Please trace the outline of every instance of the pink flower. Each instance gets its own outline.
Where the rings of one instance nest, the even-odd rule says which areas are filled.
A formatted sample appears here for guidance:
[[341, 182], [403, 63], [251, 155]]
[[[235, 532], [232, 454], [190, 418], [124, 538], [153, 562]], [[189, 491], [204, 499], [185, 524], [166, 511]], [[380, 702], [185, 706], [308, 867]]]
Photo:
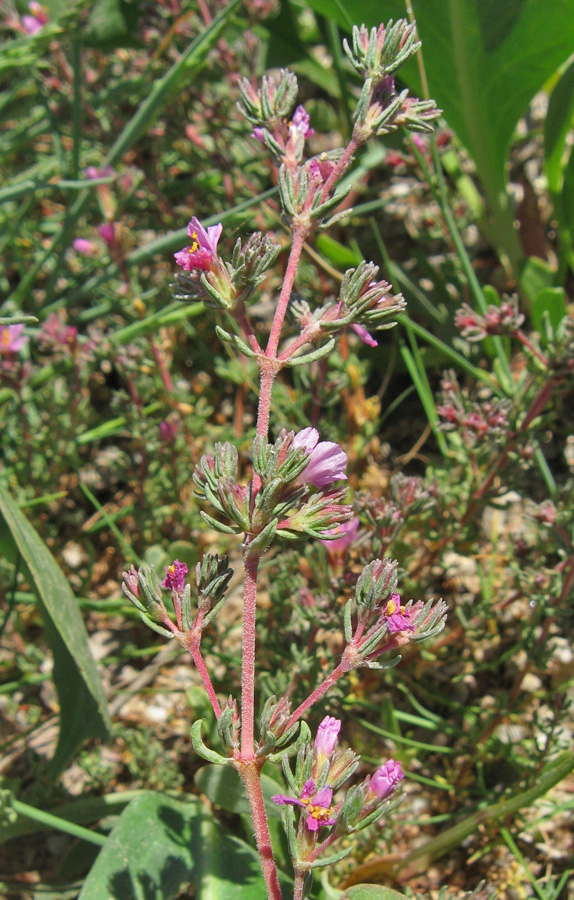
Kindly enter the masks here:
[[253, 131], [251, 132], [251, 136], [260, 142], [264, 143], [265, 141], [264, 132], [263, 128], [256, 126], [258, 127], [254, 127]]
[[28, 341], [28, 337], [22, 334], [25, 328], [24, 324], [13, 324], [15, 325], [0, 326], [0, 354], [10, 355], [19, 352]]
[[212, 269], [213, 263], [217, 256], [217, 244], [223, 229], [222, 223], [208, 227], [206, 231], [197, 218], [193, 216], [188, 227], [188, 235], [193, 240], [191, 244], [174, 254], [176, 262], [186, 271], [191, 271], [195, 270], [208, 271]]
[[111, 246], [115, 241], [115, 227], [113, 222], [107, 222], [97, 227], [101, 238], [105, 241], [108, 246]]
[[358, 517], [354, 516], [349, 522], [337, 526], [328, 532], [331, 534], [336, 534], [340, 536], [332, 540], [327, 540], [321, 541], [326, 548], [329, 554], [341, 554], [352, 544], [356, 537], [360, 522]]
[[292, 141], [297, 141], [298, 137], [305, 139], [314, 135], [314, 131], [309, 125], [310, 117], [303, 106], [299, 105], [296, 109], [291, 121], [289, 124], [289, 136]]
[[174, 420], [165, 420], [160, 423], [159, 428], [161, 438], [167, 443], [173, 443], [177, 435], [178, 429], [178, 422]]
[[26, 15], [22, 16], [21, 22], [25, 32], [31, 36], [37, 34], [48, 21], [48, 16], [46, 11], [39, 3], [32, 0], [28, 5], [31, 15]]
[[383, 615], [386, 619], [387, 628], [389, 632], [395, 633], [407, 630], [414, 631], [415, 627], [412, 623], [413, 613], [412, 609], [408, 610], [400, 604], [400, 595], [392, 592], [391, 597], [383, 611]]
[[405, 776], [400, 763], [391, 759], [376, 770], [371, 778], [369, 784], [370, 791], [380, 799], [383, 800], [392, 793], [396, 785], [402, 781]]
[[183, 592], [185, 585], [185, 578], [188, 573], [188, 568], [186, 564], [177, 560], [169, 566], [166, 566], [166, 576], [162, 582], [162, 587], [174, 591]]
[[334, 717], [326, 716], [319, 725], [315, 741], [315, 750], [317, 754], [327, 757], [334, 751], [338, 738], [342, 722]]
[[112, 176], [114, 173], [114, 169], [110, 166], [106, 166], [101, 169], [99, 169], [93, 166], [86, 167], [84, 174], [88, 180], [94, 180]]
[[347, 458], [345, 453], [337, 443], [331, 442], [319, 442], [319, 432], [314, 428], [308, 427], [297, 433], [293, 439], [293, 448], [302, 448], [311, 454], [307, 466], [299, 476], [297, 480], [309, 483], [320, 489], [330, 486], [335, 481], [348, 479], [345, 473]]
[[326, 786], [317, 792], [314, 780], [310, 778], [303, 786], [300, 799], [294, 798], [279, 794], [274, 795], [271, 799], [279, 805], [291, 805], [306, 808], [307, 812], [306, 827], [311, 831], [316, 833], [321, 826], [330, 826], [336, 823], [336, 818], [330, 815], [332, 811], [331, 804], [333, 792], [332, 788]]
[[83, 255], [96, 255], [98, 252], [98, 248], [96, 244], [88, 239], [82, 238], [76, 238], [73, 242], [73, 247], [75, 251]]
[[363, 325], [357, 324], [352, 324], [351, 327], [354, 332], [358, 335], [363, 342], [371, 347], [377, 347], [378, 343], [371, 335]]

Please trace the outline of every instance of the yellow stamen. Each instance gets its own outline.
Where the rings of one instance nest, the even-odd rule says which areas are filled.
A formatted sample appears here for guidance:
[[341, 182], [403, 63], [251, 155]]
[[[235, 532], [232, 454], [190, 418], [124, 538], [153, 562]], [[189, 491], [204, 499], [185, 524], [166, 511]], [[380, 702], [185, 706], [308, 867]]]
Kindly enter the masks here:
[[308, 811], [311, 816], [316, 819], [327, 817], [330, 811], [330, 808], [326, 808], [324, 807], [311, 804], [308, 804]]
[[394, 600], [390, 600], [387, 605], [386, 614], [388, 615], [392, 615], [395, 611], [397, 607], [397, 605], [395, 601]]

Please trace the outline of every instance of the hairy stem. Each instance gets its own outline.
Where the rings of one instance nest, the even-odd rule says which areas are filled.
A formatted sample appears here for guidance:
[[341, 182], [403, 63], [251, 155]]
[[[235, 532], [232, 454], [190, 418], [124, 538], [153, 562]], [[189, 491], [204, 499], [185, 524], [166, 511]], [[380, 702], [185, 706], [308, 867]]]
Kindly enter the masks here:
[[257, 575], [260, 558], [259, 555], [250, 555], [247, 549], [244, 559], [245, 572], [242, 651], [241, 702], [241, 760], [246, 761], [255, 759], [254, 742], [254, 715], [255, 669], [256, 611]]
[[294, 233], [293, 240], [282, 287], [274, 316], [266, 352], [266, 356], [273, 359], [277, 359], [277, 350], [284, 321], [292, 289], [297, 268], [300, 260], [302, 249], [310, 228], [299, 227]]
[[344, 658], [335, 669], [324, 680], [291, 715], [287, 728], [292, 727], [304, 714], [311, 707], [342, 677], [347, 674], [352, 668]]
[[260, 769], [260, 764], [253, 760], [245, 765], [238, 765], [237, 769], [245, 787], [249, 802], [258, 852], [260, 859], [268, 896], [268, 900], [281, 900], [281, 891], [278, 878], [276, 865], [274, 859], [261, 786]]
[[216, 718], [219, 719], [221, 715], [221, 708], [218, 700], [203, 657], [199, 649], [199, 641], [197, 641], [188, 649], [194, 661], [196, 667], [202, 679], [203, 684], [213, 709]]

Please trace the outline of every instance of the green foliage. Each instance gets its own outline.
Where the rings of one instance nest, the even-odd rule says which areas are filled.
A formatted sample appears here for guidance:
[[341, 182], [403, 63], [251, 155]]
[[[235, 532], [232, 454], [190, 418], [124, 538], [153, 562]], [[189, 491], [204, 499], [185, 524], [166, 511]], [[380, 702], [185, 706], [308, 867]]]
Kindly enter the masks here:
[[[492, 847], [524, 869], [524, 884], [557, 900], [569, 871], [553, 859], [553, 881], [536, 880], [513, 835], [535, 827], [539, 797], [572, 771], [568, 704], [571, 633], [573, 471], [569, 269], [573, 269], [574, 154], [569, 152], [574, 90], [573, 65], [554, 74], [571, 50], [574, 26], [566, 2], [475, 3], [470, 0], [414, 0], [429, 87], [457, 136], [447, 146], [415, 148], [396, 135], [368, 146], [345, 180], [355, 209], [311, 244], [299, 270], [295, 298], [315, 309], [326, 298], [336, 302], [343, 273], [369, 253], [409, 303], [394, 332], [381, 333], [378, 349], [365, 349], [351, 332], [330, 356], [283, 372], [273, 397], [272, 428], [301, 428], [319, 420], [322, 438], [348, 444], [350, 493], [360, 523], [357, 542], [339, 555], [310, 540], [265, 558], [260, 614], [261, 704], [272, 694], [301, 702], [339, 656], [341, 622], [361, 568], [373, 557], [390, 555], [399, 561], [399, 589], [406, 599], [444, 596], [452, 611], [446, 632], [376, 684], [369, 674], [353, 674], [328, 696], [367, 766], [393, 754], [402, 761], [429, 812], [413, 818], [405, 803], [399, 821], [353, 843], [353, 866], [381, 857], [379, 878], [389, 877], [381, 842], [391, 845], [405, 822], [429, 842], [408, 853], [400, 877], [425, 872], [440, 857], [469, 858], [487, 874]], [[3, 461], [0, 494], [3, 518], [1, 582], [9, 601], [2, 616], [2, 714], [34, 732], [50, 711], [50, 674], [40, 669], [48, 643], [61, 713], [59, 744], [49, 772], [59, 774], [85, 739], [107, 737], [107, 706], [77, 610], [87, 610], [90, 630], [112, 641], [101, 662], [118, 698], [164, 646], [130, 618], [115, 586], [119, 572], [140, 556], [160, 573], [175, 557], [193, 567], [216, 537], [203, 529], [189, 485], [195, 464], [218, 443], [236, 447], [242, 479], [251, 462], [256, 366], [234, 339], [221, 348], [202, 303], [169, 300], [170, 254], [184, 245], [190, 212], [207, 225], [223, 222], [225, 253], [259, 227], [286, 244], [275, 210], [277, 190], [261, 148], [238, 122], [235, 76], [293, 62], [317, 137], [313, 153], [339, 146], [350, 129], [357, 85], [340, 48], [339, 27], [380, 24], [381, 4], [314, 1], [310, 9], [283, 1], [279, 13], [248, 33], [237, 4], [225, 7], [206, 28], [191, 3], [177, 20], [163, 3], [143, 13], [136, 3], [108, 0], [70, 8], [53, 0], [45, 32], [7, 41], [0, 52], [3, 181], [0, 192], [2, 319], [25, 322], [30, 342], [0, 388]], [[118, 820], [80, 896], [175, 896], [189, 884], [197, 897], [265, 897], [237, 775], [228, 765], [201, 768], [188, 748], [187, 710], [160, 723], [115, 730], [128, 761], [119, 762], [94, 740], [78, 759], [90, 796], [74, 799], [49, 792], [39, 756], [18, 788], [18, 821], [7, 825], [2, 838], [26, 838], [46, 828], [101, 845], [127, 782], [166, 791], [181, 787], [206, 794], [216, 813], [191, 798], [145, 793]], [[506, 179], [516, 180], [526, 158], [548, 177], [552, 213], [536, 177], [546, 239], [557, 257], [525, 259], [517, 243]], [[464, 299], [481, 316], [514, 288], [488, 251], [511, 258], [528, 311], [520, 338], [494, 335], [481, 344], [465, 341], [452, 322]], [[219, 697], [237, 692], [241, 668], [234, 596], [204, 640]], [[508, 410], [508, 428], [497, 434], [443, 427], [439, 379], [445, 366], [463, 418], [494, 408]], [[251, 300], [258, 320], [265, 321], [280, 288], [283, 253]], [[542, 124], [518, 121], [544, 83], [551, 99], [544, 129], [544, 162], [537, 141]], [[42, 344], [53, 311], [78, 330], [78, 345]], [[99, 241], [104, 187], [111, 193], [119, 238], [115, 249]], [[278, 786], [264, 776], [263, 787], [280, 865], [289, 865], [271, 798]], [[343, 899], [387, 900], [404, 895], [366, 883], [345, 890]], [[97, 256], [81, 256], [71, 249], [77, 236], [99, 242]], [[87, 557], [79, 570], [65, 560], [69, 542], [78, 543]], [[218, 746], [210, 714], [194, 702], [194, 714], [206, 720], [208, 746]], [[219, 533], [217, 550], [238, 554], [236, 537]], [[83, 172], [109, 163], [115, 174], [91, 182]], [[169, 697], [181, 689], [175, 683], [158, 678], [154, 688]], [[334, 870], [330, 893], [349, 875], [342, 860]], [[418, 68], [411, 63], [404, 81], [420, 91]], [[383, 15], [405, 16], [404, 6], [393, 0]], [[477, 221], [491, 246], [470, 240]], [[546, 818], [560, 820], [560, 807], [550, 801]], [[517, 743], [503, 739], [516, 726], [522, 730]], [[527, 675], [540, 684], [522, 690]]]
[[67, 580], [41, 539], [4, 489], [0, 486], [0, 512], [2, 516], [2, 529], [0, 542], [3, 551], [17, 566], [21, 560], [28, 579], [36, 593], [43, 616], [45, 632], [54, 658], [54, 682], [57, 689], [60, 707], [60, 727], [58, 744], [50, 765], [50, 773], [53, 778], [60, 773], [83, 741], [90, 737], [107, 737], [110, 722], [105, 695], [88, 643], [84, 622]]
[[242, 900], [262, 900], [265, 896], [265, 887], [260, 873], [258, 855], [247, 845], [231, 835], [217, 823], [198, 799], [192, 796], [185, 803], [162, 794], [146, 792], [129, 804], [119, 818], [80, 892], [80, 900], [100, 900], [104, 896], [118, 900], [136, 900], [144, 893], [166, 900], [177, 897], [184, 886], [192, 884], [197, 898], [224, 900], [232, 894]]

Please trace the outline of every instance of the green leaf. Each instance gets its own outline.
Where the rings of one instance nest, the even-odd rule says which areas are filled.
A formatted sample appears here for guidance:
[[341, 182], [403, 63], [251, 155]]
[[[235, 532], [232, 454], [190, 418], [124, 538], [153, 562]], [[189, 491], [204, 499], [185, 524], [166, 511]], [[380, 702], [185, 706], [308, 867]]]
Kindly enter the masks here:
[[318, 252], [330, 263], [341, 268], [356, 267], [361, 261], [361, 257], [352, 249], [342, 244], [326, 234], [321, 234], [316, 239], [315, 245]]
[[229, 834], [209, 813], [205, 806], [194, 796], [183, 802], [152, 792], [147, 792], [131, 802], [123, 812], [100, 853], [84, 884], [78, 900], [168, 900], [177, 896], [189, 883], [194, 886], [193, 896], [198, 900], [266, 900], [266, 892], [257, 853], [245, 843]]
[[82, 42], [88, 46], [103, 49], [110, 49], [116, 47], [134, 46], [140, 43], [134, 39], [140, 12], [138, 4], [124, 0], [97, 0], [90, 12], [85, 29], [82, 33]]
[[552, 326], [555, 332], [566, 313], [566, 302], [565, 293], [563, 288], [545, 288], [536, 295], [532, 304], [531, 311], [532, 323], [538, 332], [542, 332], [542, 318], [545, 312], [547, 312]]
[[[444, 111], [445, 117], [473, 158], [494, 217], [490, 235], [502, 244], [514, 264], [521, 258], [506, 187], [505, 163], [510, 142], [519, 119], [523, 116], [530, 101], [545, 82], [570, 55], [574, 44], [574, 22], [571, 0], [515, 0], [505, 3], [495, 0], [413, 0], [412, 5], [422, 45], [422, 52], [431, 96]], [[310, 0], [309, 6], [348, 27], [351, 22], [377, 27], [383, 19], [406, 17], [404, 0], [389, 0], [383, 5], [372, 0]], [[415, 92], [421, 92], [416, 57], [399, 74]]]
[[574, 113], [574, 60], [567, 68], [551, 94], [545, 123], [544, 140], [545, 169], [550, 191], [557, 193], [561, 190], [563, 181], [563, 160], [567, 136], [572, 126], [572, 121]]
[[62, 770], [80, 744], [89, 737], [106, 737], [111, 724], [103, 687], [88, 644], [86, 629], [75, 598], [67, 580], [51, 554], [33, 527], [21, 512], [7, 492], [0, 485], [0, 547], [13, 559], [19, 556], [24, 564], [27, 577], [36, 593], [43, 616], [47, 639], [53, 654], [54, 665], [53, 676], [60, 707], [60, 729], [57, 747], [50, 764], [50, 775], [54, 777]]
[[520, 288], [522, 293], [532, 302], [541, 290], [548, 288], [553, 286], [554, 278], [554, 271], [545, 261], [537, 257], [529, 257], [523, 264], [520, 275]]
[[196, 566], [200, 559], [199, 549], [197, 544], [192, 544], [187, 541], [179, 540], [171, 543], [165, 555], [167, 560], [167, 566], [176, 559], [184, 563], [188, 566], [189, 574], [189, 579], [194, 586], [194, 571]]
[[406, 900], [405, 895], [387, 887], [371, 884], [358, 884], [350, 888], [342, 894], [339, 900]]
[[[204, 766], [195, 774], [195, 782], [200, 791], [205, 794], [213, 804], [229, 812], [244, 815], [249, 815], [250, 809], [245, 789], [237, 772], [229, 766]], [[268, 816], [280, 818], [280, 807], [271, 800], [272, 796], [278, 793], [278, 784], [267, 775], [262, 774], [262, 789]]]

